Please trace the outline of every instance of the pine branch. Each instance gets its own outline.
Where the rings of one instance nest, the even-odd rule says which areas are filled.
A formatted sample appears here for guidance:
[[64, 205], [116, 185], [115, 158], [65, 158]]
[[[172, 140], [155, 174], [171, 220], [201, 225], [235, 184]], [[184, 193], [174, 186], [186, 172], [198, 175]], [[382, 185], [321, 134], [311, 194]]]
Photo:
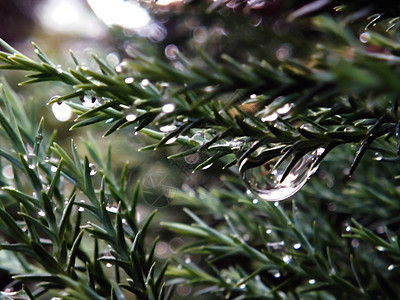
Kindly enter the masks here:
[[[391, 109], [398, 93], [399, 82], [383, 80], [396, 74], [397, 56], [377, 56], [364, 51], [347, 31], [331, 19], [319, 17], [314, 22], [319, 30], [341, 39], [342, 45], [335, 50], [324, 48], [319, 52], [321, 59], [314, 61], [311, 67], [299, 61], [288, 60], [282, 64], [280, 70], [271, 67], [266, 62], [256, 61], [243, 65], [227, 56], [223, 57], [224, 61], [221, 65], [203, 54], [208, 68], [200, 68], [182, 56], [180, 61], [186, 66], [184, 71], [178, 70], [157, 59], [150, 59], [138, 53], [136, 62], [128, 62], [129, 70], [135, 74], [135, 78], [122, 76], [96, 57], [101, 72], [92, 71], [85, 66], [77, 66], [77, 70], [64, 71], [53, 63], [36, 47], [36, 52], [42, 62], [38, 63], [20, 54], [2, 53], [2, 68], [14, 68], [37, 71], [41, 81], [54, 80], [73, 85], [75, 91], [64, 96], [53, 98], [50, 103], [63, 101], [80, 95], [84, 105], [69, 102], [79, 115], [72, 129], [100, 122], [114, 123], [106, 135], [126, 126], [133, 125], [137, 131], [150, 126], [159, 130], [167, 125], [174, 129], [168, 133], [149, 134], [161, 140], [154, 148], [158, 148], [179, 137], [178, 142], [209, 128], [225, 134], [216, 134], [202, 144], [198, 144], [199, 150], [207, 150], [217, 158], [232, 153], [239, 156], [248, 150], [254, 140], [264, 139], [265, 143], [256, 147], [280, 144], [288, 146], [285, 151], [304, 153], [330, 145], [365, 142], [353, 164], [355, 168], [364, 151], [380, 135], [393, 135], [397, 112]], [[369, 42], [395, 52], [398, 48], [397, 44], [373, 32]], [[279, 116], [276, 111], [287, 106], [291, 113]], [[86, 101], [101, 102], [91, 109], [84, 106]], [[354, 49], [351, 57], [343, 57], [343, 49]], [[326, 63], [328, 55], [336, 60], [335, 64]], [[15, 52], [10, 46], [2, 42], [3, 47]], [[260, 163], [266, 162], [262, 157], [254, 158]], [[170, 87], [164, 87], [163, 81], [169, 81]], [[228, 93], [238, 93], [223, 100]], [[361, 96], [340, 97], [354, 93]], [[342, 116], [338, 119], [330, 118], [333, 114]], [[147, 84], [149, 79], [157, 84]], [[371, 131], [370, 124], [376, 124]], [[189, 143], [193, 148], [197, 143]], [[88, 93], [93, 95], [86, 100]]]
[[[94, 143], [86, 143], [97, 165], [95, 172], [86, 156], [83, 160], [77, 152], [76, 146], [72, 143], [71, 155], [54, 142], [52, 138], [48, 140], [43, 131], [43, 119], [39, 124], [35, 137], [27, 140], [21, 133], [29, 130], [23, 122], [17, 124], [13, 118], [24, 118], [25, 112], [21, 109], [20, 100], [4, 83], [1, 104], [8, 104], [8, 116], [1, 114], [0, 119], [4, 129], [3, 140], [14, 149], [8, 153], [2, 150], [0, 155], [14, 166], [12, 176], [6, 178], [1, 174], [3, 196], [4, 200], [0, 208], [1, 221], [0, 230], [8, 239], [0, 244], [0, 249], [20, 253], [26, 258], [25, 263], [35, 272], [24, 274], [15, 274], [14, 279], [21, 281], [36, 281], [43, 290], [37, 289], [33, 294], [60, 291], [60, 295], [81, 299], [103, 299], [117, 292], [119, 299], [125, 299], [118, 285], [136, 295], [138, 299], [147, 299], [148, 294], [162, 295], [164, 271], [154, 274], [155, 263], [152, 255], [155, 245], [148, 250], [144, 245], [147, 229], [154, 214], [153, 212], [141, 226], [137, 223], [135, 211], [138, 200], [138, 191], [129, 202], [130, 194], [126, 189], [126, 176], [120, 179], [120, 185], [116, 184], [117, 180], [110, 171], [111, 165], [110, 158], [105, 164]], [[116, 274], [123, 270], [132, 281], [125, 282], [117, 275], [117, 282], [110, 280], [101, 263], [114, 265]], [[87, 245], [89, 238], [94, 242], [94, 255], [88, 254], [82, 244], [84, 238]], [[71, 182], [74, 187], [69, 196], [64, 196], [65, 179]], [[100, 241], [110, 246], [109, 254], [100, 255], [99, 245]], [[76, 201], [77, 190], [85, 195], [91, 204]], [[95, 218], [86, 224], [81, 224], [82, 216], [88, 212]], [[103, 179], [99, 190], [94, 186], [93, 177], [101, 175]], [[24, 177], [24, 184], [19, 186], [17, 180], [20, 176]], [[34, 194], [29, 193], [33, 188]]]

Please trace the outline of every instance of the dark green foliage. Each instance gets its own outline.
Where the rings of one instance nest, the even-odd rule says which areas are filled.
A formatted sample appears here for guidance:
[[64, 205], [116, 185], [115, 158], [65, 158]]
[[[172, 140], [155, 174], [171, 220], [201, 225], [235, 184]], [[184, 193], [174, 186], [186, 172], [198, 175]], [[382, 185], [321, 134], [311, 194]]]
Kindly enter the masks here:
[[[10, 186], [3, 185], [3, 203], [0, 210], [1, 220], [1, 232], [7, 236], [7, 242], [0, 244], [1, 250], [24, 254], [22, 262], [27, 271], [33, 270], [32, 274], [16, 274], [13, 279], [24, 282], [35, 281], [41, 289], [34, 289], [31, 294], [36, 295], [49, 292], [76, 299], [103, 299], [114, 293], [117, 299], [126, 299], [121, 288], [134, 294], [140, 299], [147, 299], [149, 293], [156, 295], [151, 299], [156, 299], [163, 289], [163, 271], [155, 272], [155, 264], [152, 253], [154, 246], [149, 250], [143, 245], [147, 228], [154, 214], [150, 215], [142, 227], [137, 224], [135, 210], [138, 194], [137, 190], [132, 197], [131, 192], [126, 190], [126, 178], [122, 177], [118, 186], [111, 170], [110, 159], [107, 163], [103, 162], [95, 145], [91, 143], [87, 147], [97, 165], [97, 171], [103, 178], [99, 189], [95, 189], [88, 158], [81, 159], [73, 142], [70, 155], [52, 140], [48, 146], [46, 137], [43, 137], [43, 119], [39, 124], [35, 137], [25, 141], [19, 132], [27, 132], [30, 127], [15, 123], [16, 118], [24, 118], [23, 111], [17, 111], [11, 106], [18, 107], [20, 101], [4, 83], [2, 87], [3, 92], [2, 103], [7, 105], [8, 115], [1, 114], [0, 118], [3, 125], [3, 139], [11, 147], [9, 152], [2, 151], [1, 156], [14, 166], [12, 179], [5, 179]], [[104, 264], [116, 265], [116, 273], [121, 268], [127, 274], [123, 278], [119, 276], [116, 282], [111, 281], [106, 274]], [[85, 252], [82, 246], [83, 238], [87, 244], [90, 238], [95, 245], [93, 255]], [[90, 204], [76, 201], [76, 188], [86, 196]], [[64, 197], [64, 187], [67, 180], [75, 186], [68, 197]], [[93, 221], [81, 222], [84, 209], [94, 217]], [[99, 242], [110, 247], [109, 255], [102, 255], [99, 246]], [[23, 185], [18, 187], [16, 179], [22, 176]], [[118, 204], [117, 211], [109, 209]], [[111, 197], [116, 200], [111, 202], [105, 197]], [[3, 150], [7, 148], [3, 143]]]
[[[143, 225], [137, 223], [136, 214], [141, 195], [139, 182], [133, 189], [128, 188], [128, 164], [121, 168], [118, 178], [113, 170], [111, 147], [101, 151], [91, 137], [84, 143], [91, 158], [81, 156], [72, 140], [70, 149], [65, 149], [44, 134], [45, 123], [31, 124], [18, 98], [4, 82], [1, 97], [0, 125], [2, 162], [12, 165], [14, 178], [0, 177], [1, 188], [0, 229], [5, 241], [0, 247], [20, 261], [24, 271], [12, 271], [17, 281], [36, 281], [39, 288], [25, 288], [26, 298], [46, 293], [72, 299], [126, 299], [132, 293], [139, 299], [169, 299], [176, 284], [196, 287], [196, 295], [209, 294], [228, 299], [396, 299], [400, 293], [398, 283], [400, 258], [399, 231], [400, 193], [397, 187], [400, 133], [398, 99], [400, 95], [399, 40], [399, 6], [391, 1], [354, 1], [344, 5], [337, 1], [266, 1], [263, 11], [251, 1], [223, 1], [205, 4], [200, 1], [189, 1], [171, 14], [180, 21], [189, 14], [208, 24], [219, 21], [227, 26], [230, 50], [218, 57], [220, 50], [210, 41], [195, 53], [190, 46], [183, 45], [174, 65], [158, 57], [148, 56], [138, 51], [116, 68], [111, 67], [102, 59], [93, 54], [98, 70], [90, 69], [71, 54], [76, 69], [63, 70], [34, 44], [37, 59], [29, 58], [1, 40], [0, 68], [28, 71], [24, 85], [49, 81], [62, 82], [71, 89], [69, 93], [52, 98], [48, 104], [66, 102], [78, 115], [71, 129], [106, 123], [105, 138], [129, 126], [155, 140], [139, 150], [164, 150], [177, 145], [182, 146], [168, 157], [172, 160], [203, 152], [208, 156], [194, 167], [194, 171], [204, 170], [214, 164], [227, 170], [222, 177], [224, 187], [185, 189], [174, 194], [174, 206], [182, 206], [188, 221], [165, 220], [160, 224], [169, 232], [187, 239], [179, 253], [171, 257], [170, 266], [161, 266], [155, 256], [156, 242], [150, 224], [156, 212], [150, 213]], [[314, 164], [322, 164], [314, 179], [290, 202], [264, 202], [246, 192], [236, 165], [240, 164], [241, 173], [277, 158], [275, 167], [290, 159], [280, 180], [284, 181], [302, 158], [316, 149], [325, 149]], [[248, 35], [238, 37], [236, 23], [254, 15], [267, 16], [260, 26], [243, 25]], [[273, 47], [287, 43], [289, 39], [295, 55], [279, 54]], [[290, 34], [271, 29], [277, 20], [284, 22]], [[241, 56], [235, 50], [246, 39], [251, 40]], [[90, 108], [81, 102], [90, 101], [98, 103]], [[86, 202], [77, 201], [77, 195], [84, 195]], [[88, 252], [86, 245], [92, 243], [93, 252]], [[149, 247], [146, 237], [154, 239]], [[67, 181], [73, 188], [65, 188]]]

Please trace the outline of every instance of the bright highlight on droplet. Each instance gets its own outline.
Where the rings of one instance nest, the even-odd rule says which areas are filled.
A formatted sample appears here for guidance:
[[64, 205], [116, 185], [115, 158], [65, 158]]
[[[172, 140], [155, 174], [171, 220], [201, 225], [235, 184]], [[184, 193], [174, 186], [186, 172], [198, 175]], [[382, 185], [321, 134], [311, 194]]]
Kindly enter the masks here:
[[170, 139], [165, 143], [168, 144], [173, 144], [177, 139], [178, 138], [174, 137]]
[[371, 38], [371, 34], [368, 32], [363, 32], [360, 36], [359, 38], [362, 43], [368, 43]]
[[63, 122], [67, 121], [71, 118], [72, 114], [72, 110], [70, 106], [63, 102], [64, 103], [56, 103], [52, 104], [52, 111], [56, 119]]
[[149, 85], [150, 81], [148, 79], [144, 79], [141, 81], [141, 85], [144, 87], [147, 87], [145, 86]]
[[124, 82], [127, 84], [132, 84], [134, 82], [134, 78], [132, 77], [127, 77], [129, 78], [125, 78]]
[[162, 107], [162, 111], [165, 113], [170, 113], [174, 111], [175, 107], [175, 105], [171, 103], [170, 104], [166, 104]]
[[175, 130], [177, 127], [174, 125], [167, 125], [160, 127], [159, 131], [160, 130], [162, 132], [169, 132]]
[[125, 117], [126, 121], [131, 122], [135, 120], [136, 119], [136, 115], [134, 114], [129, 114]]
[[266, 122], [271, 122], [275, 121], [278, 117], [278, 114], [275, 112], [274, 112], [270, 114], [261, 118], [261, 121]]
[[292, 108], [292, 105], [288, 103], [284, 105], [278, 109], [277, 110], [276, 112], [281, 115], [284, 114], [288, 113]]
[[111, 26], [115, 25], [120, 26], [124, 28], [134, 30], [139, 29], [146, 26], [150, 24], [151, 19], [147, 11], [138, 4], [132, 1], [114, 0], [115, 1], [105, 0], [87, 0], [92, 9], [95, 13], [106, 25]]

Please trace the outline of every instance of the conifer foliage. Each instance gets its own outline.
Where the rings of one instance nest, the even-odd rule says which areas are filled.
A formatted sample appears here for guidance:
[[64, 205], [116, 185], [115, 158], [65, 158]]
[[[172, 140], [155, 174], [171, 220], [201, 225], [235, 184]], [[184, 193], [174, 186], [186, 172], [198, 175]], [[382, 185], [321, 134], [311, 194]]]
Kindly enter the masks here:
[[[164, 213], [161, 224], [155, 222], [156, 211], [149, 213], [145, 221], [137, 221], [137, 206], [149, 198], [143, 194], [144, 182], [132, 183], [128, 174], [132, 164], [115, 167], [112, 148], [102, 149], [90, 138], [85, 143], [87, 156], [82, 156], [73, 141], [65, 148], [43, 118], [35, 121], [21, 97], [2, 79], [0, 98], [0, 123], [1, 143], [0, 260], [12, 264], [3, 269], [13, 280], [1, 294], [4, 299], [130, 299], [179, 299], [185, 297], [175, 290], [189, 286], [189, 297], [237, 299], [397, 299], [400, 257], [399, 228], [400, 197], [399, 180], [400, 127], [398, 99], [400, 95], [400, 5], [392, 1], [353, 1], [349, 3], [331, 0], [303, 1], [262, 0], [258, 1], [219, 0], [215, 1], [180, 1], [170, 9], [157, 10], [154, 3], [142, 2], [156, 17], [167, 21], [170, 31], [163, 42], [155, 45], [148, 41], [131, 46], [122, 64], [113, 67], [99, 55], [93, 54], [96, 67], [89, 67], [71, 52], [71, 63], [55, 62], [33, 43], [35, 58], [20, 52], [1, 39], [0, 69], [23, 71], [27, 79], [20, 84], [36, 90], [45, 82], [63, 83], [70, 91], [51, 98], [48, 105], [69, 105], [77, 116], [71, 128], [104, 129], [104, 139], [113, 140], [115, 135], [135, 132], [148, 137], [141, 151], [157, 150], [173, 162], [196, 154], [202, 158], [193, 168], [193, 172], [209, 172], [211, 179], [203, 185], [185, 186], [168, 194], [172, 201], [167, 209], [181, 216], [179, 220]], [[163, 240], [178, 238], [186, 242], [164, 262], [155, 255], [159, 231]], [[194, 20], [200, 32], [208, 37], [199, 44], [199, 37], [187, 35], [192, 29], [182, 26]], [[126, 140], [113, 143], [115, 147], [125, 147]]]

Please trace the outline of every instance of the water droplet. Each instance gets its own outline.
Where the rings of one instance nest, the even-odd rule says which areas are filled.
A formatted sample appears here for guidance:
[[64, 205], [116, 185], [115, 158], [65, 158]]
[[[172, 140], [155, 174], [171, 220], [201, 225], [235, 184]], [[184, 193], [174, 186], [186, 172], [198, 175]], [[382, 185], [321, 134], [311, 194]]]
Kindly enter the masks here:
[[354, 248], [358, 248], [360, 244], [359, 240], [355, 239], [354, 238], [351, 242], [351, 246]]
[[177, 137], [172, 137], [174, 138], [170, 138], [166, 143], [167, 144], [173, 144], [177, 139]]
[[2, 172], [3, 176], [8, 179], [13, 179], [14, 177], [14, 175], [13, 170], [11, 165], [5, 165], [7, 166], [3, 167]]
[[106, 206], [106, 209], [108, 212], [116, 214], [118, 211], [118, 207], [110, 206]]
[[258, 205], [259, 200], [257, 199], [253, 199], [252, 203], [256, 205], [257, 203]]
[[62, 122], [68, 121], [71, 118], [72, 114], [72, 110], [70, 106], [63, 102], [59, 102], [61, 103], [53, 103], [51, 107], [53, 114], [57, 120], [61, 121]]
[[387, 250], [382, 246], [377, 246], [375, 247], [378, 251], [383, 252]]
[[347, 225], [345, 229], [346, 232], [350, 232], [351, 230], [351, 226], [349, 225]]
[[292, 260], [292, 256], [288, 255], [286, 255], [283, 257], [283, 261], [287, 264], [289, 264], [291, 261]]
[[115, 68], [115, 71], [118, 73], [122, 73], [128, 70], [128, 62], [126, 61], [122, 61], [122, 62], [118, 64]]
[[51, 172], [55, 173], [57, 171], [57, 167], [52, 165], [50, 168]]
[[378, 226], [376, 229], [377, 233], [380, 234], [384, 234], [386, 230], [385, 231], [385, 226]]
[[290, 155], [276, 167], [276, 165], [280, 158], [281, 157], [276, 157], [261, 165], [253, 167], [258, 162], [246, 157], [240, 164], [239, 170], [245, 183], [252, 192], [260, 198], [269, 201], [280, 201], [291, 197], [301, 189], [310, 177], [317, 170], [318, 166], [315, 164], [319, 156], [323, 153], [323, 149], [321, 148], [302, 156], [283, 180], [282, 179], [285, 170], [293, 159], [293, 155]]
[[129, 114], [125, 117], [126, 121], [131, 122], [132, 122], [136, 119], [136, 115], [134, 114]]
[[284, 61], [285, 60], [289, 57], [291, 56], [292, 52], [292, 46], [288, 44], [285, 44], [283, 45], [277, 49], [275, 54], [276, 58], [280, 61]]
[[315, 279], [311, 279], [307, 282], [311, 285], [312, 285], [316, 284], [316, 280]]
[[26, 154], [23, 156], [28, 165], [29, 169], [34, 169], [38, 166], [39, 162], [39, 161], [37, 157], [33, 152], [28, 152], [30, 153]]
[[200, 156], [198, 153], [193, 153], [195, 154], [186, 155], [184, 158], [185, 162], [189, 164], [195, 164], [198, 160], [199, 162]]
[[184, 261], [186, 265], [187, 264], [190, 264], [192, 261], [190, 257], [188, 256], [187, 256]]
[[177, 53], [179, 53], [179, 50], [177, 46], [173, 44], [170, 44], [166, 46], [164, 52], [166, 57], [171, 60], [175, 60], [177, 57]]
[[174, 111], [175, 109], [175, 105], [171, 103], [167, 104], [166, 104], [162, 107], [162, 111], [165, 113], [170, 113]]
[[113, 66], [117, 66], [119, 64], [120, 60], [118, 53], [113, 52], [108, 54], [107, 53], [106, 60], [107, 62]]
[[245, 289], [246, 288], [246, 284], [244, 283], [240, 285], [239, 288], [241, 289]]
[[43, 210], [39, 210], [38, 213], [39, 216], [44, 217], [45, 216], [45, 212]]
[[373, 160], [379, 161], [383, 160], [383, 157], [381, 153], [377, 152], [376, 152], [373, 158]]
[[249, 234], [248, 234], [244, 234], [243, 236], [243, 240], [247, 242], [248, 240], [249, 242], [250, 236]]
[[89, 167], [90, 171], [89, 175], [92, 176], [96, 175], [97, 174], [97, 170], [95, 165], [93, 163], [89, 163]]
[[57, 65], [55, 68], [58, 74], [64, 73], [63, 72], [61, 65]]
[[132, 84], [134, 82], [134, 78], [132, 77], [129, 77], [125, 78], [124, 82], [127, 84]]
[[167, 243], [165, 242], [158, 242], [155, 249], [155, 255], [159, 258], [167, 258], [169, 255], [169, 247]]
[[296, 250], [300, 249], [302, 246], [302, 244], [301, 243], [297, 243], [293, 245], [293, 248]]
[[266, 229], [266, 234], [268, 234], [268, 235], [272, 233], [272, 229], [271, 228], [267, 228], [269, 229]]
[[279, 109], [278, 108], [276, 112], [281, 115], [288, 113], [292, 108], [292, 104], [288, 103], [287, 103], [281, 107]]
[[97, 97], [93, 95], [84, 95], [80, 97], [80, 101], [81, 100], [83, 106], [90, 108], [94, 107], [97, 103], [98, 105]]
[[[85, 209], [83, 207], [79, 207], [78, 210], [79, 212], [83, 212]], [[85, 203], [85, 200], [80, 200], [80, 203]]]
[[368, 32], [363, 32], [360, 36], [359, 38], [362, 43], [368, 43], [371, 38], [371, 34]]
[[276, 272], [272, 275], [276, 278], [280, 278], [281, 277], [281, 273], [280, 272]]
[[275, 112], [272, 113], [265, 116], [261, 117], [261, 121], [264, 122], [271, 122], [275, 121], [278, 117], [278, 114]]
[[141, 82], [142, 87], [145, 87], [149, 85], [150, 81], [147, 79], [143, 79]]
[[396, 266], [393, 264], [392, 264], [388, 266], [387, 270], [391, 271], [395, 269]]
[[108, 268], [111, 268], [112, 266], [112, 264], [110, 263], [106, 263], [106, 265], [104, 265]]
[[271, 247], [275, 250], [280, 250], [284, 247], [285, 243], [284, 241], [280, 241], [276, 242], [269, 242], [267, 243], [267, 247]]
[[160, 127], [159, 131], [160, 130], [162, 132], [169, 132], [175, 130], [177, 127], [174, 125], [167, 125]]

